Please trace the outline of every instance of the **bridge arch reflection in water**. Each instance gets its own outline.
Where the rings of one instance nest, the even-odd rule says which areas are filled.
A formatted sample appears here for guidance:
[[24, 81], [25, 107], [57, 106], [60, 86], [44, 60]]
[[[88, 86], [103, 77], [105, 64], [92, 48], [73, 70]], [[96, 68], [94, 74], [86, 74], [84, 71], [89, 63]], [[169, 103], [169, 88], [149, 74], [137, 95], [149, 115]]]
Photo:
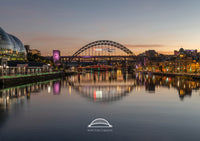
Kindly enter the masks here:
[[139, 73], [133, 74], [121, 73], [121, 71], [117, 72], [114, 71], [110, 72], [101, 72], [90, 73], [83, 75], [78, 75], [68, 79], [71, 90], [71, 87], [76, 90], [79, 94], [95, 102], [106, 102], [115, 101], [123, 98], [123, 97], [128, 95], [134, 89], [138, 90], [141, 87], [145, 87], [146, 92], [149, 92], [149, 94], [154, 94], [156, 90], [160, 87], [173, 88], [177, 90], [177, 93], [180, 99], [181, 100], [182, 100], [186, 97], [191, 96], [193, 90], [199, 90], [200, 88], [200, 82], [199, 82], [192, 80], [188, 80], [183, 78], [177, 77], [173, 78], [169, 77], [156, 76], [149, 74], [151, 75], [144, 75]]
[[51, 93], [51, 88], [54, 95], [58, 95], [62, 93], [61, 89], [65, 87], [69, 89], [69, 94], [74, 89], [81, 95], [86, 98], [92, 101], [97, 102], [103, 102], [116, 101], [121, 99], [126, 96], [134, 90], [139, 90], [140, 87], [145, 87], [146, 92], [148, 92], [153, 95], [157, 89], [157, 88], [161, 87], [172, 88], [177, 90], [177, 94], [181, 100], [187, 97], [192, 97], [192, 91], [199, 91], [200, 87], [200, 82], [179, 77], [174, 77], [176, 78], [158, 76], [150, 75], [143, 75], [139, 73], [133, 74], [123, 73], [120, 71], [106, 71], [104, 72], [97, 72], [80, 75], [71, 76], [64, 79], [47, 81], [29, 84], [13, 87], [8, 88], [0, 89], [0, 102], [1, 110], [9, 108], [12, 104], [18, 102], [18, 103], [22, 102], [27, 99], [30, 99], [31, 94], [38, 94], [42, 91], [47, 90], [47, 94]]
[[[200, 82], [197, 82], [178, 77], [176, 78], [164, 77], [151, 75], [131, 74], [117, 72], [99, 72], [73, 76], [59, 80], [31, 84], [4, 89], [0, 89], [0, 109], [1, 107], [0, 116], [0, 127], [1, 133], [7, 131], [8, 124], [10, 128], [7, 135], [13, 134], [15, 138], [19, 135], [23, 138], [25, 134], [19, 130], [21, 127], [33, 127], [37, 121], [40, 128], [36, 128], [36, 132], [40, 132], [43, 137], [43, 129], [47, 130], [49, 126], [56, 127], [58, 123], [53, 121], [60, 121], [59, 125], [62, 125], [61, 132], [66, 131], [71, 131], [71, 127], [76, 127], [72, 130], [76, 132], [79, 126], [74, 126], [74, 123], [78, 121], [82, 122], [87, 117], [93, 115], [98, 115], [100, 109], [103, 113], [107, 113], [108, 117], [110, 116], [118, 118], [118, 115], [129, 115], [128, 118], [133, 119], [132, 122], [138, 119], [134, 125], [138, 125], [136, 131], [143, 123], [143, 121], [147, 120], [147, 132], [149, 132], [149, 117], [153, 121], [152, 126], [156, 125], [157, 121], [166, 121], [162, 127], [167, 127], [166, 133], [168, 130], [171, 125], [172, 132], [178, 129], [174, 127], [174, 122], [179, 122], [175, 126], [181, 123], [185, 123], [188, 121], [188, 115], [191, 114], [190, 117], [194, 117], [192, 120], [198, 119], [199, 115], [197, 114], [198, 108], [197, 102], [199, 102], [199, 95]], [[134, 85], [130, 96], [121, 96], [122, 101], [115, 101], [115, 103], [109, 104], [97, 104], [94, 102], [88, 102], [85, 100], [91, 99], [88, 95], [81, 97], [82, 93], [77, 94], [76, 89], [73, 89], [73, 82], [80, 86], [84, 81], [86, 85], [95, 83], [103, 85], [102, 83], [106, 81], [106, 84], [113, 84], [121, 85], [126, 83], [128, 84], [133, 83]], [[158, 114], [163, 113], [172, 113], [172, 115], [166, 116], [158, 116]], [[178, 96], [184, 98], [186, 103], [178, 100]], [[172, 94], [169, 94], [168, 88], [175, 89]], [[193, 91], [198, 91], [193, 93], [193, 98], [191, 99], [185, 96], [191, 95]], [[157, 91], [159, 87], [166, 91], [161, 93]], [[180, 129], [182, 128], [187, 129], [188, 123], [184, 126], [181, 124]], [[196, 130], [199, 125], [195, 126], [198, 121], [193, 124], [195, 127], [192, 131]], [[175, 120], [167, 120], [174, 114]], [[143, 118], [141, 124], [137, 122], [141, 119], [141, 114]], [[181, 130], [178, 134], [182, 135], [185, 130]], [[81, 119], [72, 120], [75, 118], [73, 117], [81, 117]], [[142, 115], [140, 109], [144, 107], [144, 105], [146, 110], [142, 110]], [[90, 122], [85, 122], [84, 127], [90, 123]], [[168, 127], [169, 121], [174, 121]], [[71, 87], [72, 95], [68, 91]], [[42, 115], [38, 118], [39, 114], [35, 113], [39, 113]], [[3, 110], [10, 111], [5, 113]], [[113, 110], [114, 114], [109, 113]], [[129, 127], [130, 122], [126, 123]], [[50, 129], [52, 134], [55, 132]], [[120, 132], [127, 129], [123, 128]], [[33, 137], [35, 136], [35, 132], [33, 132]], [[95, 123], [103, 123], [101, 122], [92, 122]], [[49, 136], [49, 134], [45, 134], [45, 136]], [[142, 91], [139, 91], [140, 86]], [[92, 79], [85, 79], [88, 77]], [[82, 124], [80, 128], [82, 131]], [[48, 121], [49, 117], [51, 122]], [[123, 109], [117, 109], [121, 107]], [[127, 109], [127, 112], [123, 111]], [[65, 120], [69, 118], [71, 120]], [[13, 122], [17, 120], [17, 123]], [[156, 128], [156, 134], [158, 128]], [[29, 130], [26, 134], [29, 134]], [[29, 110], [24, 110], [28, 108]], [[36, 108], [39, 112], [35, 110]], [[165, 95], [167, 96], [160, 96]]]
[[84, 97], [86, 97], [91, 100], [95, 102], [106, 102], [115, 101], [120, 99], [130, 93], [135, 86], [135, 82], [130, 80], [131, 79], [127, 79], [128, 75], [129, 74], [120, 75], [119, 77], [119, 74], [112, 72], [104, 72], [98, 73], [100, 72], [96, 72], [92, 73], [89, 73], [85, 75], [81, 75], [75, 76], [76, 78], [77, 79], [73, 81], [69, 80], [70, 85]]

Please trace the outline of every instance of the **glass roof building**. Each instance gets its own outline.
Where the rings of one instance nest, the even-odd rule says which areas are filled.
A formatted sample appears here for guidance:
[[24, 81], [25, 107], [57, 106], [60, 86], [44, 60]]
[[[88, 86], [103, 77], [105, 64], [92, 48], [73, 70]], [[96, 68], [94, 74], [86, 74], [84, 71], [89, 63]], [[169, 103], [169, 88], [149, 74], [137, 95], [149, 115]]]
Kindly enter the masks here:
[[0, 59], [4, 57], [8, 58], [8, 60], [26, 60], [27, 55], [26, 48], [25, 50], [24, 46], [20, 40], [16, 37], [12, 35], [7, 33], [0, 27]]

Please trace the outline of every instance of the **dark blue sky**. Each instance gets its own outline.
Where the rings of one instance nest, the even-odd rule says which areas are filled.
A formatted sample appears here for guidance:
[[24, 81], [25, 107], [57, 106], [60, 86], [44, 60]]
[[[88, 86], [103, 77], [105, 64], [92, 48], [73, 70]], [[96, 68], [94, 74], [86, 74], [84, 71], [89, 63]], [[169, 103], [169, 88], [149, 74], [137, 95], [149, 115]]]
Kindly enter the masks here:
[[44, 55], [52, 52], [52, 50], [56, 48], [61, 50], [63, 55], [71, 54], [79, 48], [92, 41], [104, 39], [116, 41], [127, 46], [137, 54], [148, 49], [154, 49], [158, 51], [167, 53], [172, 51], [181, 47], [188, 48], [200, 49], [200, 1], [196, 0], [1, 0], [0, 9], [0, 15], [1, 19], [0, 25], [5, 31], [13, 34], [19, 37], [24, 44], [30, 44], [32, 48], [40, 49]]

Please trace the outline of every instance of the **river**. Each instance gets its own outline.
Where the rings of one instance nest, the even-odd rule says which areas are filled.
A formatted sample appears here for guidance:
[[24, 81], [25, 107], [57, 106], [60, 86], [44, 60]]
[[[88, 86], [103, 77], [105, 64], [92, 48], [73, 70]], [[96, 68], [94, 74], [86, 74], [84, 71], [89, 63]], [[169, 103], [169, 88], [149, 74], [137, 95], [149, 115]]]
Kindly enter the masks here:
[[[106, 140], [121, 140], [144, 141], [142, 140], [177, 141], [200, 140], [200, 89], [200, 82], [179, 77], [174, 78], [149, 75], [122, 73], [122, 70], [107, 72], [97, 72], [75, 75], [49, 81], [41, 82], [8, 88], [0, 90], [0, 141], [14, 140], [23, 141], [31, 140], [38, 141], [56, 141], [60, 140], [67, 141], [73, 141], [78, 140], [82, 141], [95, 140], [99, 141]], [[95, 123], [102, 125], [95, 127]]]

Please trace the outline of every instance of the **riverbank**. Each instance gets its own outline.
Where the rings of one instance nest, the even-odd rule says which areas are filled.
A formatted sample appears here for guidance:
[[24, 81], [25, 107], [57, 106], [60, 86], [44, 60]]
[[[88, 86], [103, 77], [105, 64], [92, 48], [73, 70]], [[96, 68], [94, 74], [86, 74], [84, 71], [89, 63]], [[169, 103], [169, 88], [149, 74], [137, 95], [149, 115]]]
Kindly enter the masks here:
[[12, 86], [24, 84], [29, 83], [37, 82], [53, 79], [65, 76], [66, 74], [63, 72], [60, 71], [56, 72], [49, 72], [41, 73], [31, 74], [23, 75], [7, 76], [1, 76], [0, 79], [0, 86], [3, 87]]
[[54, 72], [47, 72], [43, 73], [27, 74], [21, 75], [17, 74], [19, 75], [5, 76], [0, 76], [0, 88], [12, 86], [22, 85], [24, 84], [38, 82], [54, 79], [63, 77], [73, 75], [77, 73], [75, 72], [69, 72], [58, 71]]

